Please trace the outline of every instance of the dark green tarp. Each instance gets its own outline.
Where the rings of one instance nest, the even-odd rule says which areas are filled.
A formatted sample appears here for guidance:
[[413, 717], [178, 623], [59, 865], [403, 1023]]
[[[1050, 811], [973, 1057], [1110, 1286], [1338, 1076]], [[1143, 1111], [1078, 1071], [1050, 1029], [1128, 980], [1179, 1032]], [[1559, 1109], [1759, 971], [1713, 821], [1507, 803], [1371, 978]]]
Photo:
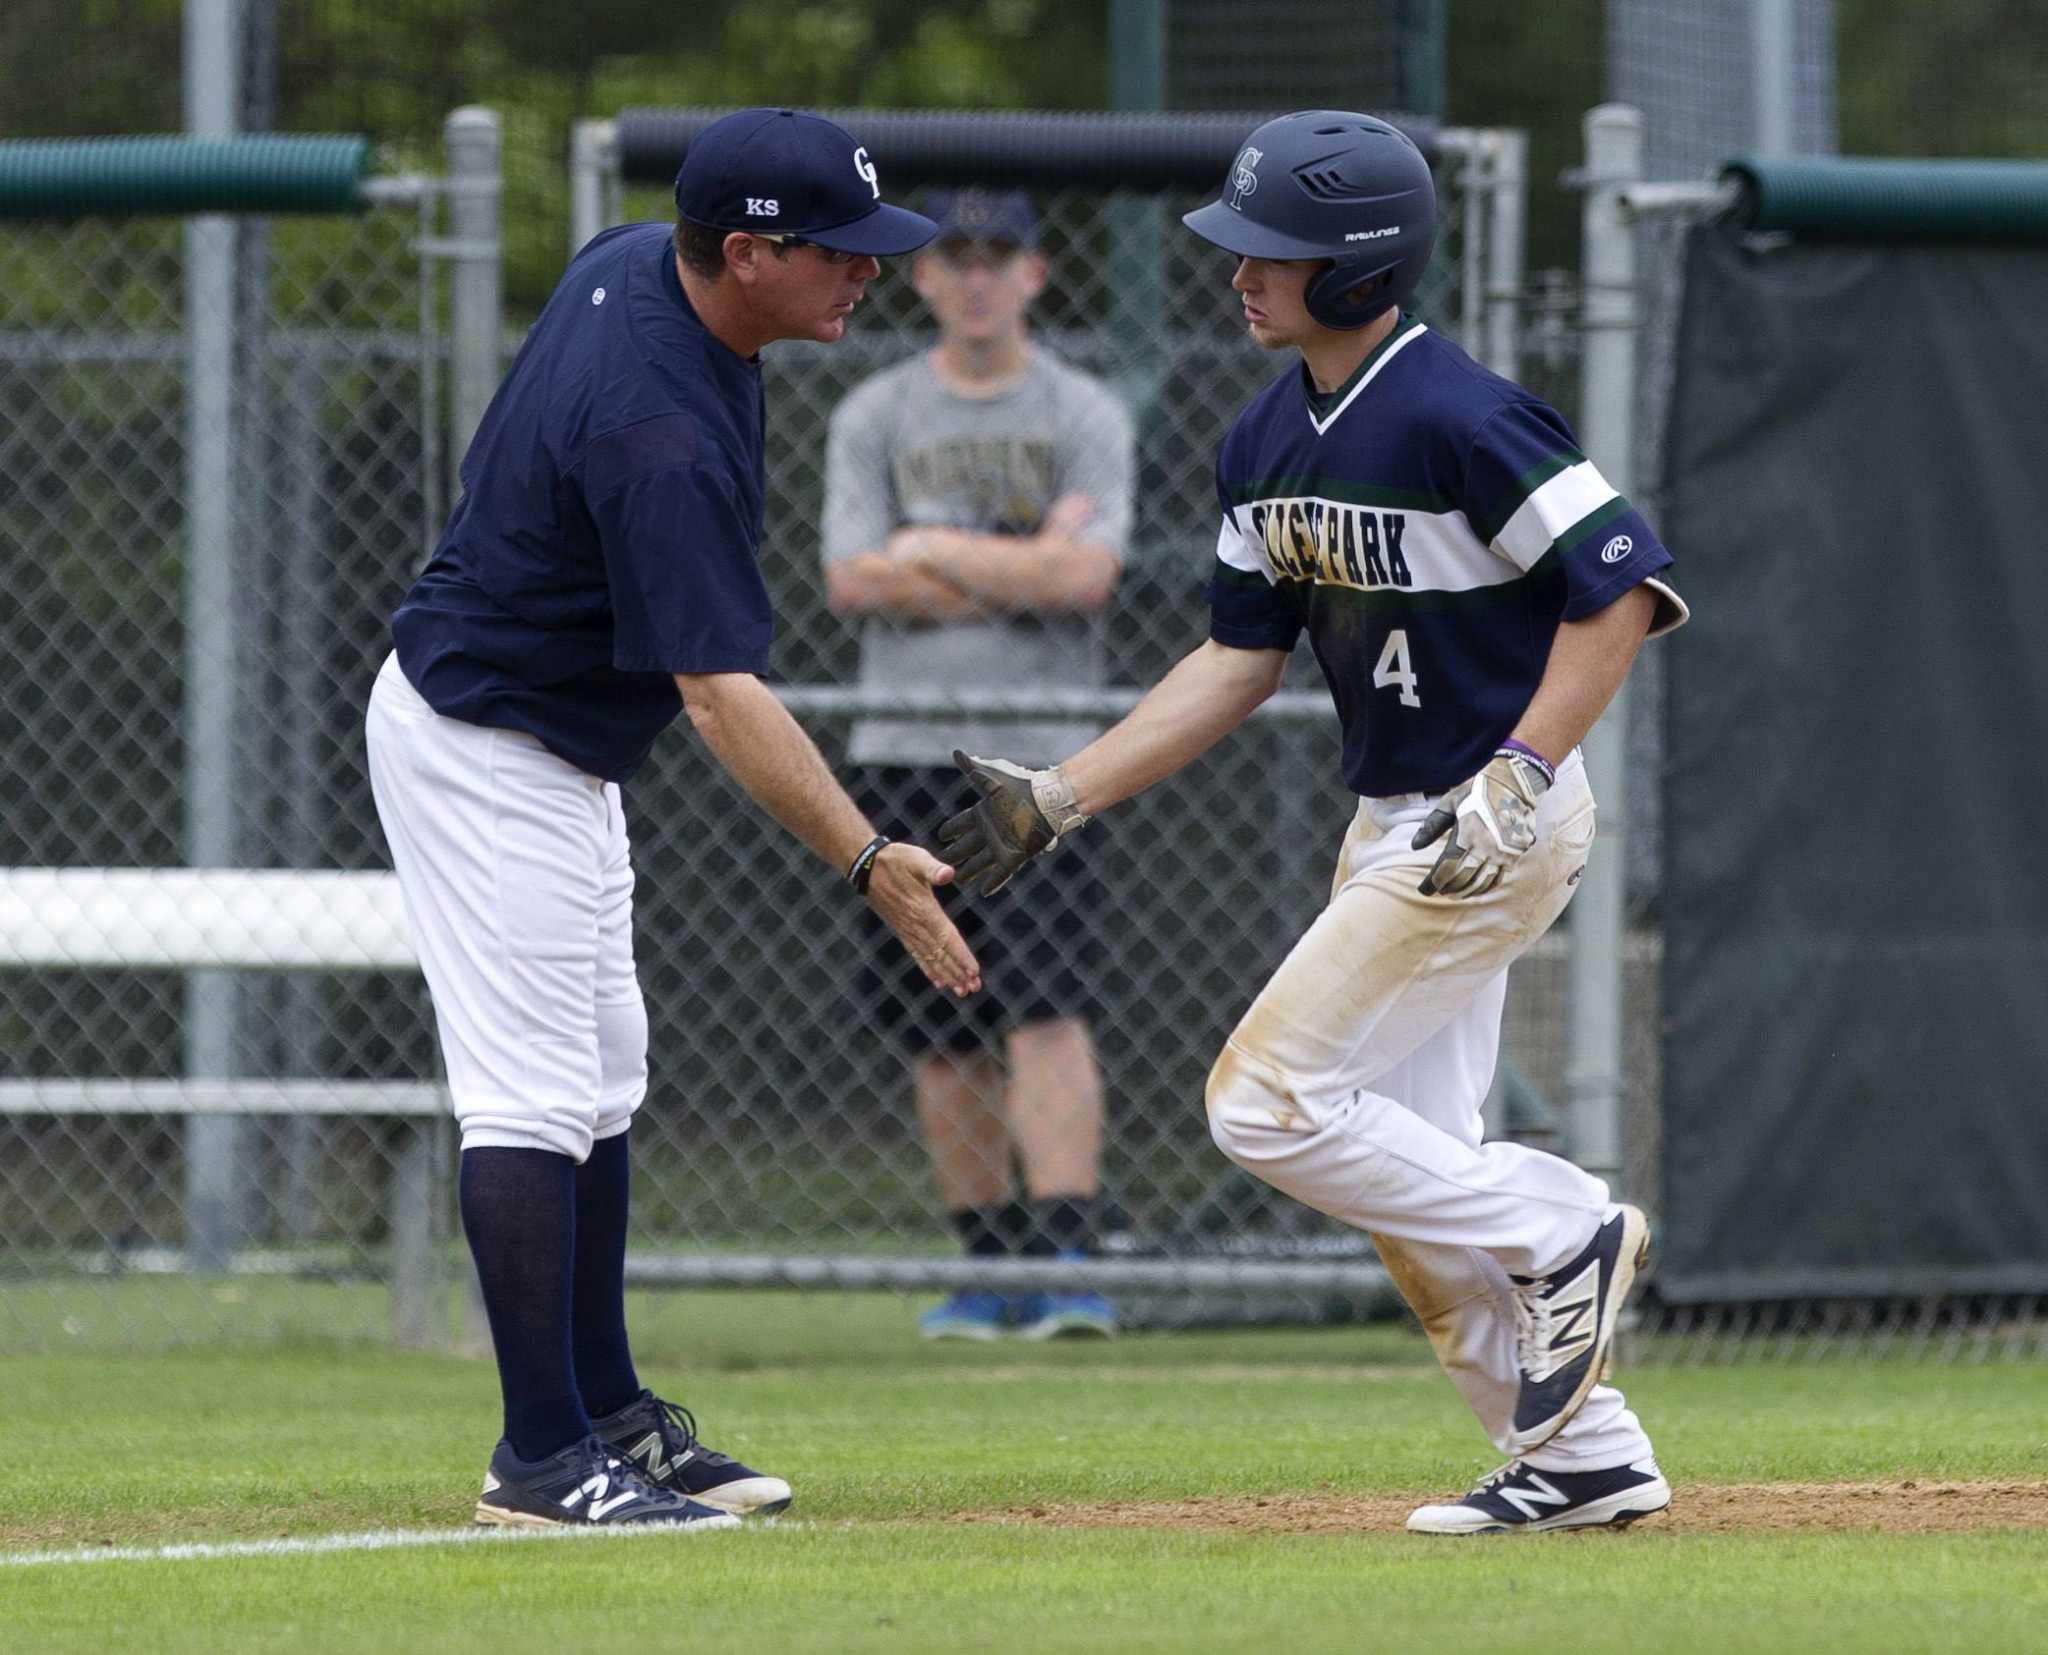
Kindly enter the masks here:
[[2048, 247], [1748, 245], [1726, 228], [1704, 225], [1691, 234], [1668, 447], [1666, 529], [1696, 619], [1669, 641], [1665, 787], [1662, 1291], [1673, 1302], [1843, 1295], [2048, 1292], [2048, 365]]

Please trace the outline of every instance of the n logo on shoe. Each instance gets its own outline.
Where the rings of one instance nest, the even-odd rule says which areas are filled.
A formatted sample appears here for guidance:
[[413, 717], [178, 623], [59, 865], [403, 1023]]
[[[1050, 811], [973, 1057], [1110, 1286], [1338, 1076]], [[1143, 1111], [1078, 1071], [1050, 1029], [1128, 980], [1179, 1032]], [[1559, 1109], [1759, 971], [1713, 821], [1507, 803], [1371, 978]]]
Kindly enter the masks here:
[[671, 1461], [664, 1461], [662, 1454], [662, 1440], [659, 1433], [650, 1432], [641, 1441], [624, 1451], [626, 1459], [644, 1462], [651, 1478], [662, 1479], [694, 1457], [695, 1448], [687, 1449]]
[[1542, 1371], [1532, 1376], [1539, 1380], [1548, 1378], [1573, 1362], [1593, 1344], [1597, 1327], [1597, 1308], [1600, 1271], [1597, 1259], [1569, 1283], [1557, 1290], [1546, 1302], [1552, 1336], [1542, 1356], [1546, 1360]]
[[1499, 1497], [1518, 1511], [1524, 1520], [1536, 1521], [1542, 1508], [1564, 1506], [1570, 1503], [1569, 1497], [1533, 1470], [1524, 1471], [1527, 1486], [1511, 1488], [1503, 1486], [1499, 1491]]
[[588, 1516], [591, 1521], [598, 1521], [635, 1500], [638, 1496], [629, 1486], [615, 1495], [610, 1494], [611, 1480], [607, 1472], [597, 1472], [560, 1502], [564, 1510], [575, 1511], [585, 1496], [589, 1496]]

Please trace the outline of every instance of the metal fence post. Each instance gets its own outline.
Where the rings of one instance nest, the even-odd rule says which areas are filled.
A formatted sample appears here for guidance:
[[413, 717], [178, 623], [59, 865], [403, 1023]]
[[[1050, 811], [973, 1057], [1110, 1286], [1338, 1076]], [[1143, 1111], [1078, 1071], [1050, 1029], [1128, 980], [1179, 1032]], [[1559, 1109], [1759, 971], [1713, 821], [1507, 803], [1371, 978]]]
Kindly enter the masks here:
[[1510, 379], [1519, 378], [1519, 337], [1526, 234], [1527, 132], [1517, 129], [1501, 129], [1485, 135], [1492, 155], [1484, 296], [1484, 327], [1481, 358], [1489, 369]]
[[569, 258], [573, 258], [595, 235], [608, 226], [607, 181], [616, 171], [616, 128], [610, 120], [582, 120], [572, 125], [571, 152]]
[[[1163, 275], [1165, 225], [1160, 201], [1153, 197], [1119, 196], [1109, 206], [1111, 335], [1116, 351], [1107, 366], [1135, 420], [1143, 424], [1165, 378]], [[1166, 26], [1163, 0], [1112, 0], [1110, 11], [1111, 102], [1116, 109], [1156, 111], [1163, 108], [1166, 77]]]
[[[1599, 842], [1570, 911], [1566, 1083], [1570, 1144], [1574, 1158], [1618, 1192], [1622, 1173], [1622, 946], [1625, 926], [1626, 824], [1625, 738], [1628, 696], [1623, 688], [1581, 746], [1600, 804]], [[1642, 174], [1644, 121], [1640, 112], [1626, 105], [1597, 106], [1585, 116], [1583, 309], [1584, 379], [1580, 430], [1586, 453], [1619, 492], [1631, 490], [1636, 333], [1639, 324], [1635, 235], [1622, 195]]]
[[407, 1119], [396, 1124], [388, 1186], [391, 1287], [392, 1342], [401, 1349], [440, 1349], [446, 1344], [446, 1315], [441, 1293], [440, 1253], [436, 1237], [436, 1159], [437, 1121]]
[[439, 248], [451, 262], [451, 289], [449, 451], [451, 500], [459, 490], [460, 463], [499, 381], [502, 325], [501, 214], [501, 121], [495, 110], [472, 106], [454, 110], [446, 120], [444, 134], [450, 205], [450, 239]]
[[[452, 112], [446, 121], [444, 139], [449, 174], [450, 240], [442, 247], [452, 266], [449, 450], [451, 499], [460, 491], [459, 467], [500, 378], [502, 329], [501, 164], [500, 118], [494, 110], [467, 106]], [[457, 1348], [477, 1349], [481, 1326], [473, 1266], [465, 1265], [465, 1327]]]
[[[192, 867], [233, 867], [239, 861], [240, 739], [237, 700], [243, 653], [235, 533], [236, 222], [225, 215], [202, 215], [186, 222], [183, 605], [182, 697], [184, 857]], [[222, 1272], [247, 1230], [249, 1121], [229, 1116], [193, 1118], [185, 1126], [185, 1213], [189, 1266], [196, 1271]], [[228, 136], [236, 131], [240, 98], [239, 45], [234, 7], [221, 0], [191, 0], [184, 21], [184, 95], [187, 130], [196, 136]], [[224, 1080], [239, 1063], [238, 984], [231, 972], [195, 971], [185, 981], [184, 1061], [188, 1076]]]
[[1799, 18], [1794, 0], [1749, 0], [1754, 98], [1754, 144], [1756, 153], [1767, 156], [1785, 155], [1794, 152], [1798, 118]]

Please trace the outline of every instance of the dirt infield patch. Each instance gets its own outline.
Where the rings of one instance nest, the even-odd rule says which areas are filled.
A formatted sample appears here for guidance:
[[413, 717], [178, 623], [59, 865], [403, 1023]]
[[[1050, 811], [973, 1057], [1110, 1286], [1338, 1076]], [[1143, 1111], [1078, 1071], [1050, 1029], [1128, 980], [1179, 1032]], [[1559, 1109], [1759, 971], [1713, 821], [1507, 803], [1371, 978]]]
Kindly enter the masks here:
[[[1722, 1533], [1800, 1530], [1942, 1533], [2048, 1525], [2048, 1482], [1960, 1482], [1904, 1481], [1887, 1483], [1678, 1485], [1671, 1509], [1645, 1521], [1646, 1526], [1689, 1532]], [[1428, 1498], [1448, 1498], [1442, 1491], [1413, 1497], [1282, 1495], [1036, 1506], [960, 1515], [961, 1522], [1062, 1527], [1136, 1527], [1254, 1533], [1388, 1532], [1401, 1530], [1409, 1511]]]

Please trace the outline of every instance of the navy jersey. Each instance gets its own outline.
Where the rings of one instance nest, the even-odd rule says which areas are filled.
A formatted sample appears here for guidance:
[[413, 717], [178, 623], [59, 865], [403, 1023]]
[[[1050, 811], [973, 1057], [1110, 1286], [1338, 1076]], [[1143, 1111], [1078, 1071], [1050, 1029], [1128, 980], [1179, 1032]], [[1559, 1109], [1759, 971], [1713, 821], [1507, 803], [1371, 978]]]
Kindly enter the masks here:
[[[1583, 456], [1559, 414], [1407, 316], [1340, 391], [1318, 398], [1299, 364], [1251, 401], [1220, 447], [1216, 481], [1224, 517], [1210, 589], [1212, 638], [1231, 647], [1291, 649], [1305, 629], [1342, 720], [1345, 780], [1362, 796], [1442, 791], [1474, 775], [1519, 721], [1541, 680], [1558, 623], [1592, 615], [1673, 561], [1646, 523]], [[1685, 607], [1661, 580], [1656, 632], [1680, 624]]]
[[773, 624], [758, 560], [764, 505], [764, 407], [758, 359], [742, 359], [710, 335], [689, 306], [676, 270], [668, 225], [639, 225], [605, 231], [576, 256], [488, 408], [461, 466], [462, 493], [435, 553], [393, 618], [397, 655], [408, 680], [438, 712], [473, 723], [525, 730], [578, 769], [610, 781], [629, 778], [682, 706], [674, 673], [766, 672]]

